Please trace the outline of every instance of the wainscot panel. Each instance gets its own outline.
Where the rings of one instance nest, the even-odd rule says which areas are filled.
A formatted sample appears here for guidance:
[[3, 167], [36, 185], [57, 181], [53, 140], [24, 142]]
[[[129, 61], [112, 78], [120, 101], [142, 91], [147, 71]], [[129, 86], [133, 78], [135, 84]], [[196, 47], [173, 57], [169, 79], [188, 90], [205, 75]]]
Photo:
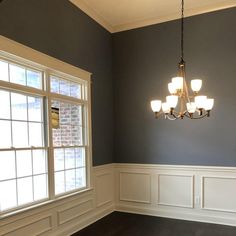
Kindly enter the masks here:
[[120, 211], [151, 215], [165, 217], [196, 221], [232, 225], [236, 226], [236, 168], [203, 166], [160, 165], [138, 164], [114, 164], [115, 178], [116, 187], [115, 200], [116, 210]]
[[203, 176], [202, 179], [202, 208], [204, 209], [220, 211], [228, 212], [232, 212], [236, 213], [236, 177], [214, 176]]
[[104, 170], [103, 166], [98, 167], [97, 166], [94, 175], [95, 181], [94, 179], [96, 194], [96, 207], [101, 207], [111, 203], [114, 203], [114, 187], [115, 189], [114, 182], [114, 173], [112, 165], [110, 165], [111, 167], [109, 171], [106, 167]]
[[183, 175], [159, 174], [161, 175], [158, 175], [158, 204], [161, 205], [183, 207], [193, 208], [193, 197], [194, 193], [193, 184], [193, 176]]
[[126, 201], [142, 203], [150, 203], [151, 191], [151, 175], [149, 174], [144, 173], [140, 172], [139, 173], [127, 172], [120, 172], [120, 200], [122, 201]]

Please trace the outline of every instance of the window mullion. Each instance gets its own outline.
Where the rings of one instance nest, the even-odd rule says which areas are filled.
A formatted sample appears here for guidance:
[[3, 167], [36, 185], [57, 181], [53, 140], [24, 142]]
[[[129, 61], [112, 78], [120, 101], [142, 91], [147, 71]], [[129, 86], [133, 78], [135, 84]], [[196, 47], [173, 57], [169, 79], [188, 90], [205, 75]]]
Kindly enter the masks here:
[[91, 187], [92, 183], [93, 184], [91, 179], [92, 167], [92, 132], [91, 113], [91, 83], [89, 82], [83, 85], [86, 86], [86, 98], [88, 102], [86, 106], [85, 107], [86, 121], [85, 119], [86, 135], [86, 152], [87, 150], [86, 157], [86, 171], [87, 187]]
[[52, 98], [53, 99], [61, 101], [68, 102], [76, 104], [87, 104], [87, 101], [80, 99], [72, 97], [66, 96], [61, 94], [51, 93], [50, 95]]
[[[49, 71], [45, 71], [46, 83], [47, 99], [47, 109], [44, 110], [48, 112], [47, 113], [48, 135], [48, 185], [49, 197], [50, 199], [54, 199], [55, 197], [55, 190], [54, 167], [54, 162], [53, 143], [52, 129], [51, 114], [51, 104], [50, 87], [50, 78]], [[44, 104], [45, 105], [46, 107], [46, 104]]]
[[[11, 92], [9, 92], [10, 110], [11, 130], [11, 150], [14, 150], [14, 154], [15, 166], [15, 178], [16, 182], [15, 182], [16, 198], [16, 204], [18, 207], [18, 189], [17, 174], [17, 163], [16, 152], [13, 147], [13, 134], [12, 119], [12, 105], [11, 96]], [[10, 77], [10, 73], [9, 66], [8, 64], [8, 68], [9, 74], [8, 74]]]
[[84, 128], [82, 128], [82, 141], [82, 145], [86, 146], [87, 144], [86, 132], [87, 128], [86, 130], [86, 125], [85, 120], [86, 122], [85, 113], [86, 115], [85, 108], [86, 110], [85, 105], [83, 105], [81, 110], [82, 114], [82, 127], [84, 126]]
[[46, 94], [46, 92], [45, 92], [40, 89], [35, 88], [31, 87], [29, 87], [22, 85], [0, 80], [0, 85], [1, 89], [5, 90], [9, 90], [18, 92], [20, 91], [21, 93], [25, 93], [29, 95], [30, 94], [34, 96], [36, 95], [41, 96], [45, 96]]

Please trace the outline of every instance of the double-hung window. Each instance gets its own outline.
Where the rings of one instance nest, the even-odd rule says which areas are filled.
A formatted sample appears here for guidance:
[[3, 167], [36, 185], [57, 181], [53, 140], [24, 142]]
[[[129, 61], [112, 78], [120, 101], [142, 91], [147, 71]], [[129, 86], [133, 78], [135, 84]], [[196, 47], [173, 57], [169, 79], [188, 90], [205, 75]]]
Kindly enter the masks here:
[[41, 65], [13, 57], [0, 53], [0, 214], [26, 207], [85, 189], [89, 187], [90, 145], [90, 134], [89, 81], [81, 79]]
[[86, 142], [86, 123], [84, 104], [79, 102], [85, 94], [83, 92], [82, 85], [52, 75], [50, 78], [50, 86], [52, 94], [51, 101], [51, 107], [58, 109], [60, 111], [59, 128], [55, 129], [52, 129], [54, 161], [55, 192], [55, 194], [59, 194], [77, 189], [86, 187], [86, 160], [85, 156], [87, 143]]

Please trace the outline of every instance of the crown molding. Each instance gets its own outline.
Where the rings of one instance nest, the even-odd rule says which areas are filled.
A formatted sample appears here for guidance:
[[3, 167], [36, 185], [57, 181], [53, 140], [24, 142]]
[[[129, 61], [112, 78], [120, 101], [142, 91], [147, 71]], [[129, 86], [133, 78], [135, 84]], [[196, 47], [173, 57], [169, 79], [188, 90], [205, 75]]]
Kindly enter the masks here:
[[[129, 30], [143, 27], [170, 21], [175, 20], [180, 18], [180, 13], [178, 12], [166, 15], [156, 17], [137, 20], [133, 22], [128, 23], [119, 25], [112, 25], [104, 19], [105, 18], [98, 13], [98, 12], [93, 9], [83, 0], [68, 0], [75, 5], [94, 20], [111, 33], [114, 33]], [[187, 17], [206, 13], [225, 9], [229, 8], [236, 7], [236, 0], [229, 0], [217, 4], [213, 4], [202, 7], [191, 9], [186, 9], [185, 12], [185, 17]]]
[[113, 27], [98, 13], [88, 5], [85, 1], [81, 0], [68, 0], [80, 9], [86, 14], [94, 20], [111, 33], [113, 33]]
[[[171, 14], [160, 17], [156, 17], [142, 20], [137, 20], [136, 22], [126, 23], [128, 24], [117, 25], [113, 27], [113, 32], [119, 32], [147, 26], [161, 23], [170, 21], [175, 20], [180, 18], [180, 14], [181, 13], [178, 12]], [[204, 7], [192, 9], [185, 10], [185, 17], [193, 16], [216, 11], [234, 7], [236, 7], [236, 0], [229, 0], [231, 1], [226, 1], [222, 4], [223, 3], [219, 4], [209, 5]]]

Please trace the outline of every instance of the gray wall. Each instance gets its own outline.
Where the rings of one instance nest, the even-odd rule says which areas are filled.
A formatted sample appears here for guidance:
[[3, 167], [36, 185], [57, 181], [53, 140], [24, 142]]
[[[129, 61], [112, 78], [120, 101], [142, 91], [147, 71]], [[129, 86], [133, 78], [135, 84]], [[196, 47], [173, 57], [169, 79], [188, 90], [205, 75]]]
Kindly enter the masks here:
[[191, 17], [186, 19], [185, 50], [185, 58], [187, 62], [187, 78], [201, 77], [204, 83], [202, 92], [215, 98], [215, 106], [210, 119], [196, 120], [180, 120], [173, 122], [162, 120], [155, 120], [149, 104], [150, 100], [154, 98], [163, 98], [168, 94], [167, 85], [168, 81], [176, 74], [179, 57], [179, 21], [174, 21], [114, 34], [113, 39], [113, 71], [115, 106], [115, 162], [138, 163], [176, 164], [191, 165], [236, 166], [236, 125], [235, 121], [236, 115], [236, 8]]
[[113, 94], [111, 64], [111, 34], [104, 29], [67, 0], [4, 0], [0, 5], [0, 34], [42, 52], [52, 56], [93, 73], [92, 98], [93, 151], [93, 161], [94, 165], [98, 165], [112, 162], [113, 154]]
[[[235, 96], [236, 80], [236, 8], [192, 17], [186, 19], [186, 46], [187, 74], [188, 78], [201, 77], [204, 82], [203, 92], [215, 98], [215, 106], [210, 119], [191, 121], [187, 120], [172, 122], [154, 119], [148, 102], [154, 98], [163, 98], [168, 92], [166, 86], [171, 77], [175, 76], [179, 57], [179, 21], [174, 21], [119, 33], [112, 35], [100, 26], [67, 0], [4, 0], [0, 5], [0, 34], [64, 61], [89, 71], [93, 73], [92, 111], [93, 127], [93, 159], [94, 165], [98, 165], [113, 162], [180, 164], [236, 166], [236, 128], [235, 124], [236, 110]], [[113, 133], [113, 121], [115, 121], [115, 133]], [[113, 107], [115, 107], [115, 120], [113, 114]], [[112, 72], [112, 58], [113, 60], [113, 75]], [[114, 83], [113, 88], [112, 75]]]

